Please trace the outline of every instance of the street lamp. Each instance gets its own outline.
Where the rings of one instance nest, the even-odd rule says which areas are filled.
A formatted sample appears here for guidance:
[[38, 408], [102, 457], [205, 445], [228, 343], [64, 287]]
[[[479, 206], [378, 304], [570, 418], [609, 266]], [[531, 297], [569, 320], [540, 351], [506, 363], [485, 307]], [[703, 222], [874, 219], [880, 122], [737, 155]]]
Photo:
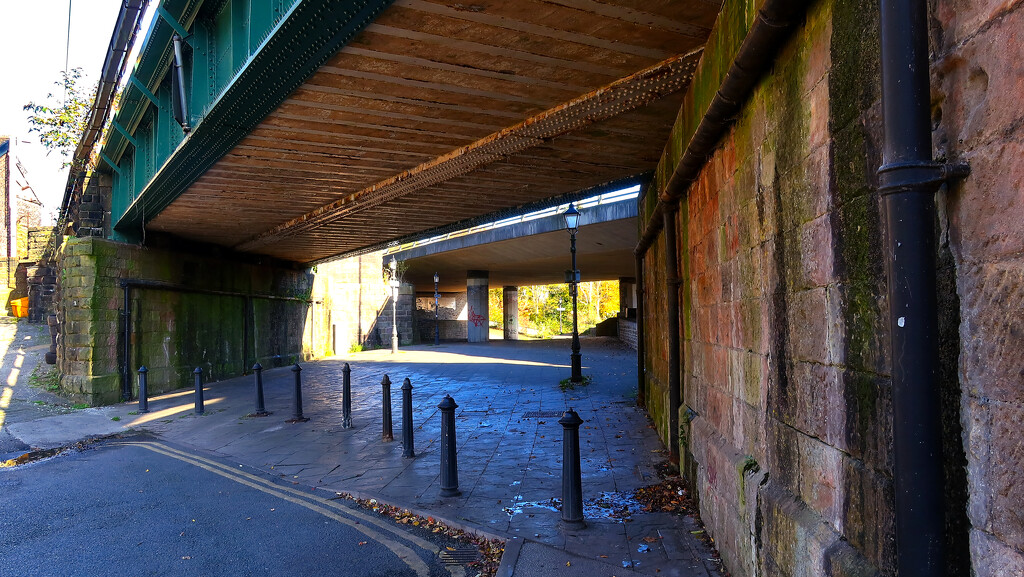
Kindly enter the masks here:
[[435, 346], [439, 345], [439, 322], [438, 318], [439, 294], [438, 290], [439, 276], [437, 272], [435, 272], [434, 277], [434, 282], [435, 288], [434, 292], [435, 306]]
[[398, 342], [397, 319], [396, 305], [399, 292], [399, 282], [397, 276], [397, 262], [394, 255], [389, 263], [390, 277], [389, 284], [391, 288], [392, 296], [392, 317], [393, 321], [392, 326], [391, 346], [393, 355], [398, 352]]
[[580, 275], [576, 263], [576, 234], [578, 230], [580, 213], [571, 202], [569, 207], [563, 214], [567, 229], [570, 233], [571, 245], [571, 270], [568, 278], [572, 299], [573, 321], [571, 365], [571, 383], [582, 383], [580, 345], [578, 330], [577, 307], [577, 286], [580, 279]]

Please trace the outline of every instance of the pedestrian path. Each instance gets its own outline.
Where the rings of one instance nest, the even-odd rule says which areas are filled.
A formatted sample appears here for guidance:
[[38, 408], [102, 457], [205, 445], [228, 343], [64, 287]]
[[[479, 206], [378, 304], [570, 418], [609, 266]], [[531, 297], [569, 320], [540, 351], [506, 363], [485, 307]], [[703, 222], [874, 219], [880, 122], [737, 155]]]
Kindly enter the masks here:
[[[381, 501], [451, 521], [465, 528], [512, 539], [502, 569], [519, 575], [586, 574], [630, 575], [635, 574], [693, 576], [715, 574], [710, 551], [690, 533], [700, 529], [692, 518], [643, 511], [632, 495], [637, 488], [658, 483], [655, 466], [665, 458], [662, 444], [636, 403], [636, 354], [612, 339], [585, 339], [584, 374], [592, 379], [587, 387], [568, 388], [559, 383], [570, 375], [564, 341], [529, 341], [408, 347], [393, 355], [389, 350], [368, 351], [302, 365], [303, 422], [286, 423], [293, 413], [294, 374], [288, 366], [263, 371], [267, 417], [250, 417], [255, 407], [253, 376], [209, 384], [205, 393], [206, 415], [194, 415], [191, 390], [151, 398], [149, 414], [133, 415], [134, 403], [96, 410], [125, 428], [144, 429], [165, 439], [261, 469], [296, 483]], [[578, 531], [559, 528], [563, 429], [557, 420], [571, 407], [585, 420], [579, 431], [587, 527]], [[440, 497], [440, 401], [447, 394], [456, 401], [459, 497]], [[403, 458], [401, 387], [404, 378], [411, 379], [415, 458]], [[383, 441], [381, 379], [387, 373], [392, 383], [393, 442]], [[346, 362], [351, 366], [353, 428], [342, 428], [342, 370]]]

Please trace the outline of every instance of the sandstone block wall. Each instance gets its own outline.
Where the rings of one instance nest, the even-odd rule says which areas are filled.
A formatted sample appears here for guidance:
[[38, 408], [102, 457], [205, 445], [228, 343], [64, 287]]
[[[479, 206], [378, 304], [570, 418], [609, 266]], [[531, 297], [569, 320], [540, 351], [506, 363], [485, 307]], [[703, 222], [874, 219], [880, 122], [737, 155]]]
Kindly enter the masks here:
[[[680, 205], [676, 217], [682, 347], [682, 404], [679, 417], [681, 466], [696, 488], [701, 514], [733, 575], [894, 575], [895, 568], [892, 472], [891, 404], [881, 227], [875, 177], [880, 139], [877, 4], [821, 0], [810, 5], [805, 20], [789, 40]], [[665, 440], [668, 436], [666, 324], [664, 232], [644, 256], [645, 361], [649, 407]], [[729, 38], [744, 34], [742, 15], [751, 13], [740, 0], [726, 2], [717, 26], [735, 29], [713, 35], [701, 66], [709, 78], [730, 64]], [[700, 68], [692, 91], [713, 90], [718, 85], [701, 77]], [[673, 138], [686, 133], [688, 107], [684, 104]], [[642, 214], [650, 214], [654, 204], [646, 197]], [[667, 150], [678, 155], [674, 140]]]
[[[119, 401], [124, 344], [123, 290], [119, 283], [123, 279], [142, 279], [187, 285], [192, 288], [294, 298], [298, 300], [277, 300], [140, 288], [133, 289], [130, 304], [132, 334], [128, 362], [132, 376], [142, 364], [148, 367], [151, 394], [191, 385], [193, 369], [202, 367], [208, 382], [245, 374], [256, 361], [270, 367], [279, 355], [285, 363], [312, 357], [312, 319], [309, 302], [313, 279], [306, 271], [294, 268], [247, 264], [236, 258], [201, 255], [141, 247], [89, 237], [67, 239], [58, 256], [59, 297], [57, 311], [60, 328], [58, 343], [58, 364], [62, 374], [61, 387], [75, 399], [99, 405]], [[137, 379], [133, 378], [133, 389], [137, 389]]]
[[[320, 334], [326, 335], [324, 343], [324, 354], [333, 349], [334, 354], [344, 354], [355, 346], [374, 347], [390, 347], [391, 331], [391, 304], [390, 289], [384, 279], [383, 270], [383, 251], [341, 259], [318, 265], [313, 271], [315, 278], [313, 295], [315, 303], [322, 302], [327, 316], [320, 315], [316, 330]], [[397, 304], [399, 324], [399, 345], [411, 344], [415, 338], [413, 318], [413, 309], [415, 302], [412, 285], [404, 285], [400, 290], [400, 296]]]
[[1024, 517], [1020, 505], [1024, 482], [1019, 466], [1024, 459], [1024, 225], [1024, 110], [1019, 103], [1024, 86], [1024, 69], [1021, 65], [1021, 47], [1024, 42], [1024, 2], [937, 0], [932, 3], [932, 95], [936, 129], [932, 137], [937, 156], [971, 163], [971, 176], [938, 194], [943, 234], [941, 238], [953, 256], [945, 263], [953, 279], [952, 322], [961, 337], [949, 353], [959, 364], [960, 387], [952, 400], [959, 412], [967, 458], [951, 472], [966, 470], [967, 514], [969, 518], [971, 568], [977, 577], [1024, 575]]

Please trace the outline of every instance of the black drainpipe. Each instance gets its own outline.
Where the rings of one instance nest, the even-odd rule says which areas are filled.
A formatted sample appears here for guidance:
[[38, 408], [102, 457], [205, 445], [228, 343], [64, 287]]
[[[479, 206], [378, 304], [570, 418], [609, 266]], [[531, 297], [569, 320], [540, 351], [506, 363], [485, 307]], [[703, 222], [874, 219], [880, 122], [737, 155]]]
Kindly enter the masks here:
[[882, 0], [881, 9], [882, 98], [884, 125], [883, 165], [878, 170], [886, 230], [886, 267], [888, 277], [893, 396], [894, 475], [897, 551], [897, 571], [900, 577], [938, 577], [944, 574], [943, 549], [945, 545], [941, 423], [938, 384], [937, 312], [934, 223], [934, 195], [940, 185], [952, 178], [968, 175], [966, 164], [946, 165], [932, 161], [927, 14], [926, 0]]
[[668, 439], [670, 458], [673, 462], [678, 462], [679, 427], [678, 418], [680, 403], [680, 335], [679, 302], [679, 288], [678, 263], [676, 245], [677, 240], [676, 229], [677, 204], [663, 211], [664, 224], [667, 315], [668, 365], [668, 392], [669, 432]]
[[124, 294], [124, 307], [122, 315], [124, 326], [123, 360], [122, 385], [122, 401], [127, 401], [131, 400], [132, 394], [132, 381], [130, 355], [131, 323], [131, 285], [123, 280], [121, 284]]
[[644, 334], [644, 264], [642, 255], [636, 257], [636, 310], [637, 357], [637, 406], [646, 408], [646, 372]]

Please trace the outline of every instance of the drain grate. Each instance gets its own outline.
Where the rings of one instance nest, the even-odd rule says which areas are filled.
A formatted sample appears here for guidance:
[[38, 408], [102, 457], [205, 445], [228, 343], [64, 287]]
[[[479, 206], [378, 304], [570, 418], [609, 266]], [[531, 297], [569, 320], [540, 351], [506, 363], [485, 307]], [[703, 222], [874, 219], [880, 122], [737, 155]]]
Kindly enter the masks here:
[[561, 411], [529, 411], [522, 416], [525, 418], [552, 418], [561, 417], [564, 413]]
[[445, 565], [462, 565], [480, 560], [480, 554], [479, 550], [471, 546], [464, 547], [459, 547], [453, 550], [442, 550], [440, 553], [441, 562]]

